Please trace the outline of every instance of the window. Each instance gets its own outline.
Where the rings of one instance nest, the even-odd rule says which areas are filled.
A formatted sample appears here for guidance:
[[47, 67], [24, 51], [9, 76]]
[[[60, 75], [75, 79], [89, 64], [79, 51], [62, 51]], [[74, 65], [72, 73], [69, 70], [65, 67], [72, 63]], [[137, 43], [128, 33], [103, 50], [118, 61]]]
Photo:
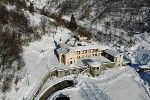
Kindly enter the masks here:
[[77, 72], [78, 71], [74, 70], [73, 69], [72, 74], [77, 74]]
[[85, 53], [87, 53], [87, 50], [85, 50]]
[[98, 49], [96, 49], [95, 52], [98, 52]]
[[70, 72], [67, 72], [66, 70], [65, 75], [65, 76], [68, 75], [70, 75]]
[[70, 64], [72, 64], [72, 61], [70, 61]]
[[106, 58], [108, 58], [108, 54], [106, 54]]
[[80, 51], [77, 51], [77, 54], [80, 54]]
[[99, 70], [99, 67], [97, 67], [97, 70]]
[[117, 57], [115, 57], [115, 62], [117, 62]]
[[84, 69], [79, 69], [80, 72], [84, 71], [82, 70]]
[[91, 53], [91, 50], [88, 50], [88, 53]]
[[84, 55], [82, 55], [82, 58], [84, 58]]
[[81, 56], [77, 56], [78, 60], [80, 57]]
[[92, 49], [92, 53], [94, 53], [94, 51], [96, 50]]

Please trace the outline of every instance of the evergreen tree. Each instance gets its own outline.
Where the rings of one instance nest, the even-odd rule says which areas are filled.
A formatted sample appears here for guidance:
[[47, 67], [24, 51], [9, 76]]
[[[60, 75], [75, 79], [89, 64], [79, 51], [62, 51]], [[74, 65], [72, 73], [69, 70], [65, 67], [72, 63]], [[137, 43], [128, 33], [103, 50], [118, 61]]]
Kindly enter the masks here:
[[32, 3], [30, 3], [29, 10], [30, 13], [34, 12], [34, 4]]
[[111, 25], [110, 22], [109, 23], [108, 21], [104, 23], [105, 31], [106, 35], [108, 33], [108, 29], [109, 30]]
[[7, 24], [8, 23], [8, 19], [9, 15], [8, 17], [9, 12], [8, 12], [6, 7], [2, 4], [0, 4], [0, 20], [1, 24]]
[[77, 28], [77, 26], [74, 15], [72, 13], [71, 19], [69, 24], [69, 28], [73, 30], [76, 30]]

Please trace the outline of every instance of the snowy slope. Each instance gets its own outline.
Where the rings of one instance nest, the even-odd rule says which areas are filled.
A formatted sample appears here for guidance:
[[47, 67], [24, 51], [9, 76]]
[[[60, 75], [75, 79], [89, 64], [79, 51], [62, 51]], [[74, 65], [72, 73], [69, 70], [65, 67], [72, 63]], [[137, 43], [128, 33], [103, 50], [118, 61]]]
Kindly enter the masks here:
[[[55, 54], [54, 55], [54, 50], [56, 47], [54, 41], [60, 42], [59, 41], [60, 37], [61, 38], [63, 42], [64, 41], [66, 42], [70, 37], [70, 31], [64, 28], [60, 27], [59, 26], [55, 36], [54, 35], [50, 33], [47, 35], [43, 36], [41, 40], [39, 41], [37, 41], [31, 42], [29, 46], [24, 46], [23, 49], [24, 47], [23, 57], [26, 64], [25, 69], [25, 78], [24, 78], [18, 82], [17, 86], [13, 86], [12, 90], [10, 92], [6, 93], [6, 98], [12, 100], [22, 100], [22, 99], [27, 97], [28, 95], [32, 93], [32, 92], [36, 86], [47, 72], [51, 70], [56, 67], [59, 67], [59, 63], [57, 58]], [[18, 91], [15, 90], [15, 87], [19, 88], [18, 89]], [[3, 94], [0, 94], [0, 99], [1, 99]], [[63, 32], [64, 34], [61, 33]]]
[[[25, 78], [20, 81], [17, 86], [19, 89], [17, 92], [15, 89], [16, 86], [13, 86], [13, 90], [6, 94], [8, 99], [13, 100], [20, 100], [24, 98], [29, 95], [37, 84], [41, 79], [44, 74], [55, 67], [60, 67], [57, 59], [55, 55], [54, 54], [54, 50], [56, 47], [54, 41], [59, 42], [61, 38], [62, 42], [66, 42], [71, 36], [70, 34], [71, 32], [65, 28], [59, 27], [56, 33], [56, 35], [51, 35], [51, 32], [49, 35], [45, 35], [40, 41], [36, 41], [32, 42], [29, 46], [25, 46], [23, 56], [26, 64], [25, 68], [26, 74]], [[82, 80], [93, 85], [91, 86], [92, 88], [94, 83], [98, 88], [99, 86], [99, 92], [104, 88], [106, 83], [108, 84], [107, 88], [105, 88], [103, 96], [107, 97], [107, 95], [110, 99], [115, 100], [126, 100], [126, 97], [129, 97], [129, 100], [139, 100], [144, 99], [148, 100], [147, 94], [141, 84], [141, 80], [139, 78], [134, 72], [132, 69], [131, 69], [123, 74], [120, 75], [116, 78], [110, 79], [110, 77], [114, 76], [119, 72], [123, 70], [118, 68], [119, 69], [114, 69], [110, 70], [110, 68], [104, 75], [100, 76], [103, 78], [98, 79], [94, 79], [82, 76], [81, 75], [81, 80], [79, 78], [79, 82], [80, 81]], [[79, 21], [80, 22], [77, 23], [84, 27], [87, 23], [88, 28], [89, 27], [91, 23], [87, 19], [93, 20], [103, 9], [101, 6], [93, 4], [94, 1], [97, 4], [97, 0], [82, 0], [82, 2], [79, 1], [81, 0], [69, 0], [77, 3], [73, 4], [75, 5], [79, 3], [79, 6], [76, 7], [73, 12]], [[147, 33], [146, 35], [136, 36], [139, 40], [134, 47], [130, 48], [127, 49], [127, 53], [130, 53], [129, 55], [127, 54], [126, 57], [134, 63], [141, 64], [145, 64], [150, 65], [150, 37]], [[64, 2], [67, 0], [29, 0], [30, 2], [34, 2], [34, 6], [40, 9], [45, 8], [51, 13], [57, 13], [62, 11], [63, 5], [68, 3]], [[84, 88], [88, 88], [85, 84], [85, 83], [80, 85], [79, 87], [68, 90], [63, 90], [63, 93], [66, 93], [71, 96], [72, 100], [80, 99], [87, 100], [87, 98], [91, 98], [95, 99], [97, 97], [91, 96], [91, 94], [95, 95], [93, 94], [98, 90], [92, 90], [86, 92], [81, 95], [81, 92], [83, 92]], [[40, 25], [42, 15], [38, 14], [39, 13], [34, 13], [34, 15], [31, 14], [27, 11], [23, 12], [30, 21], [30, 26], [35, 26]], [[89, 8], [89, 14], [85, 16], [88, 18], [81, 21], [80, 20], [82, 16], [82, 12], [86, 12], [85, 9]], [[99, 24], [93, 23], [93, 28], [95, 27], [101, 30], [103, 30], [99, 23], [100, 22], [97, 23]], [[69, 20], [70, 12], [67, 13], [62, 17], [67, 20]], [[15, 6], [12, 6], [8, 5], [7, 8], [8, 10], [15, 9]], [[148, 88], [149, 90], [149, 85], [146, 85]], [[108, 20], [107, 18], [104, 20]], [[2, 97], [1, 93], [0, 97]], [[76, 97], [78, 98], [74, 98], [74, 96]], [[89, 7], [91, 5], [92, 5], [93, 6]], [[81, 2], [82, 5], [80, 5]], [[90, 16], [90, 18], [87, 17]], [[92, 91], [92, 93], [89, 92]]]
[[24, 13], [26, 17], [29, 21], [30, 22], [30, 26], [39, 26], [41, 21], [42, 15], [38, 14], [39, 13], [34, 13], [34, 15], [30, 13], [28, 12], [30, 11], [24, 11]]
[[69, 96], [71, 99], [72, 100], [128, 100], [150, 100], [150, 99], [146, 92], [145, 91], [141, 82], [141, 80], [138, 76], [134, 71], [133, 69], [128, 66], [124, 66], [126, 67], [120, 67], [112, 69], [106, 70], [105, 73], [98, 78], [91, 78], [79, 75], [78, 79], [79, 83], [76, 87], [65, 89], [61, 91], [59, 91], [55, 94], [54, 94], [50, 100], [60, 95], [61, 94]]
[[141, 64], [146, 64], [150, 65], [150, 48], [147, 48], [143, 46], [139, 46], [133, 53], [132, 55], [136, 63], [140, 64], [143, 65]]

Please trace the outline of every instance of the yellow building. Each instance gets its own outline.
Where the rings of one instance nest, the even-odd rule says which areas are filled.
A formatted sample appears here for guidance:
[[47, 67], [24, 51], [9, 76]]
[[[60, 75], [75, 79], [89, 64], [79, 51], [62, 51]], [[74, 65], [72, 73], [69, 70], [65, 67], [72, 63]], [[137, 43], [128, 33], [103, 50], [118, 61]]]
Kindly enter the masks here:
[[57, 50], [59, 62], [62, 63], [66, 64], [64, 65], [69, 65], [75, 63], [77, 63], [78, 59], [79, 59], [83, 58], [81, 59], [88, 57], [92, 57], [101, 56], [101, 52], [102, 53], [100, 49], [97, 45], [90, 45], [86, 46], [80, 46], [70, 47], [64, 46], [60, 48]]
[[102, 55], [108, 59], [112, 62], [114, 62], [114, 65], [117, 66], [122, 66], [123, 64], [123, 54], [121, 53], [119, 53], [114, 50], [105, 50]]
[[[60, 63], [64, 63], [67, 66], [71, 64], [77, 63], [77, 62], [79, 59], [83, 59], [89, 57], [99, 57], [103, 59], [105, 58], [109, 60], [109, 63], [106, 64], [105, 62], [101, 63], [103, 67], [103, 65], [105, 65], [110, 67], [117, 66], [122, 66], [123, 64], [123, 54], [121, 53], [119, 53], [113, 50], [105, 50], [99, 49], [101, 48], [97, 45], [92, 45], [80, 46], [70, 47], [66, 45], [63, 45], [61, 48], [57, 49], [58, 57]], [[102, 56], [104, 57], [101, 57]]]

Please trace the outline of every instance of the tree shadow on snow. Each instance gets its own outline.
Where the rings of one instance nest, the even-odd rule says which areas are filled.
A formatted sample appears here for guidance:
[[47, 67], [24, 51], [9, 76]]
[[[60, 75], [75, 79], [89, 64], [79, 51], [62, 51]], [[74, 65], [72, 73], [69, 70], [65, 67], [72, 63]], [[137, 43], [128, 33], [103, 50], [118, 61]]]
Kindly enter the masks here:
[[81, 87], [79, 91], [80, 94], [84, 100], [111, 100], [109, 96], [101, 89], [97, 86], [93, 84], [86, 84], [86, 85]]
[[[136, 71], [139, 75], [141, 79], [142, 79], [146, 82], [150, 84], [150, 72], [140, 72]], [[128, 64], [128, 65], [136, 70], [137, 69], [142, 67], [139, 67], [144, 65], [139, 64]], [[148, 66], [148, 65], [147, 64], [147, 66]]]
[[139, 73], [140, 78], [144, 80], [146, 82], [150, 84], [150, 72], [141, 72], [143, 73]]
[[83, 61], [84, 65], [88, 65], [89, 62], [93, 62], [92, 61], [91, 59], [82, 59], [82, 63]]
[[57, 49], [61, 47], [60, 46], [54, 39], [54, 43], [56, 48], [54, 49], [54, 53], [58, 59], [58, 56]]

